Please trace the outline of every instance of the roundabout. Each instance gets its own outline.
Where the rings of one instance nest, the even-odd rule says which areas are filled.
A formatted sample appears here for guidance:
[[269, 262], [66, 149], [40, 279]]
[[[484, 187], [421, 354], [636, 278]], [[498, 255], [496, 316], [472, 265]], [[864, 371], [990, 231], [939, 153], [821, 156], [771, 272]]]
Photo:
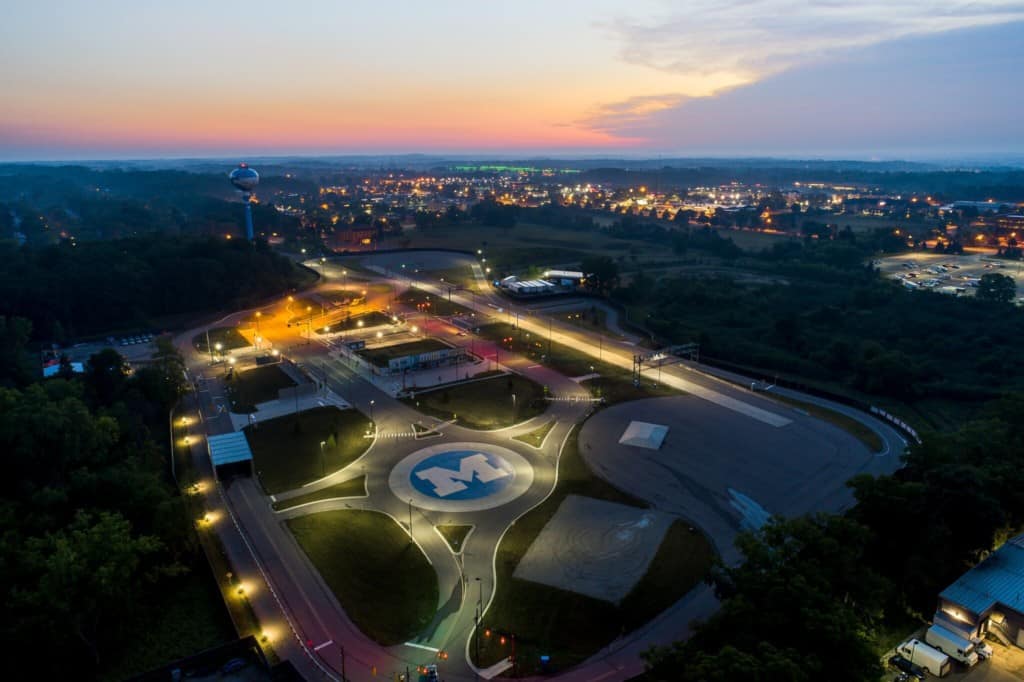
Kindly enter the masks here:
[[533, 468], [525, 458], [510, 449], [491, 444], [457, 442], [436, 445], [421, 449], [402, 459], [390, 472], [387, 482], [391, 491], [399, 500], [425, 510], [454, 513], [483, 511], [502, 506], [518, 498], [528, 491], [534, 480]]

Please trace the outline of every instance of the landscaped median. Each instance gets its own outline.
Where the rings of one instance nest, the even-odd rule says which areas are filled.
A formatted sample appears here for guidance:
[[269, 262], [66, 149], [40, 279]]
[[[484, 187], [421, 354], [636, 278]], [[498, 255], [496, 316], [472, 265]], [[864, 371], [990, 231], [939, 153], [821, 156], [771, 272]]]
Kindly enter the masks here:
[[454, 420], [460, 425], [468, 428], [484, 430], [503, 428], [528, 420], [544, 412], [547, 406], [543, 387], [528, 378], [513, 374], [503, 374], [489, 378], [473, 380], [424, 392], [420, 392], [402, 401], [423, 413], [445, 421]]
[[288, 520], [290, 529], [347, 614], [362, 632], [380, 644], [390, 646], [412, 640], [428, 625], [437, 608], [438, 588], [436, 573], [418, 546], [410, 542], [408, 534], [386, 514], [370, 511], [345, 510], [313, 514]]
[[[215, 354], [249, 346], [252, 344], [234, 327], [216, 327], [200, 333], [193, 337], [192, 342], [197, 351], [204, 354], [214, 353]], [[209, 339], [209, 346], [206, 344]]]
[[313, 502], [329, 499], [366, 496], [366, 480], [364, 476], [359, 477], [325, 487], [309, 493], [277, 501], [272, 504], [272, 508], [276, 511], [280, 511]]
[[245, 431], [253, 456], [255, 470], [264, 489], [269, 495], [300, 487], [352, 462], [368, 449], [373, 439], [365, 437], [371, 424], [366, 416], [354, 409], [341, 410], [330, 405], [276, 418], [247, 427]]
[[444, 524], [436, 526], [436, 528], [453, 552], [457, 553], [461, 551], [465, 540], [473, 529], [472, 525]]
[[227, 389], [231, 399], [231, 411], [237, 413], [250, 413], [256, 410], [257, 404], [278, 399], [279, 390], [297, 385], [295, 381], [282, 370], [279, 364], [273, 364], [233, 373], [232, 377], [226, 382]]
[[440, 350], [448, 350], [452, 347], [441, 341], [429, 337], [412, 341], [384, 346], [368, 348], [357, 351], [359, 355], [372, 364], [378, 367], [387, 368], [390, 360], [408, 356], [418, 355]]
[[541, 447], [548, 433], [552, 430], [556, 423], [554, 420], [547, 422], [539, 427], [528, 432], [514, 437], [514, 439], [528, 444], [537, 448]]
[[671, 524], [644, 575], [619, 604], [513, 577], [518, 565], [567, 497], [574, 495], [644, 509], [645, 503], [615, 488], [591, 472], [577, 451], [578, 426], [567, 440], [559, 461], [557, 487], [547, 500], [518, 520], [505, 534], [498, 548], [495, 565], [497, 589], [484, 618], [479, 640], [481, 656], [475, 657], [476, 641], [471, 642], [470, 651], [475, 662], [485, 668], [511, 655], [514, 635], [517, 665], [513, 675], [527, 676], [545, 672], [540, 663], [541, 656], [547, 656], [554, 669], [563, 670], [585, 660], [617, 637], [641, 626], [680, 599], [704, 578], [712, 563], [713, 549], [708, 540], [685, 521], [678, 520]]
[[580, 383], [607, 404], [653, 397], [680, 395], [680, 391], [656, 382], [657, 369], [644, 368], [642, 383], [638, 386], [634, 385], [632, 373], [626, 369], [604, 362], [564, 344], [550, 343], [540, 335], [530, 333], [507, 323], [501, 322], [482, 326], [478, 331], [481, 338], [500, 342], [508, 337], [513, 339], [510, 350], [524, 355], [567, 377], [598, 376]]

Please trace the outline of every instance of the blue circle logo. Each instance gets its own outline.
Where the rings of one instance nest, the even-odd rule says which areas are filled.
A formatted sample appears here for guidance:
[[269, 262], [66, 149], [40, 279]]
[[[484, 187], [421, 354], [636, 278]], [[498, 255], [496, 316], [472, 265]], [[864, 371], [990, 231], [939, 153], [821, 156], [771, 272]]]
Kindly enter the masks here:
[[420, 493], [429, 497], [445, 500], [475, 500], [491, 496], [508, 488], [515, 479], [515, 468], [503, 458], [495, 454], [476, 450], [451, 450], [432, 455], [417, 463], [410, 472], [409, 479], [413, 488]]

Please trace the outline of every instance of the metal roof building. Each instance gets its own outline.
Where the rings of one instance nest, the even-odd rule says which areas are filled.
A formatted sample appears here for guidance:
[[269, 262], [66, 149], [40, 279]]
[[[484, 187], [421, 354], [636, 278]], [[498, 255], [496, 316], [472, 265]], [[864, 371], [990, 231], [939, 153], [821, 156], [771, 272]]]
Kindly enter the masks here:
[[[207, 441], [210, 455], [214, 470], [220, 474], [221, 468], [230, 465], [237, 465], [241, 463], [245, 463], [243, 470], [248, 471], [252, 460], [252, 454], [246, 436], [242, 431], [208, 437]], [[231, 467], [235, 469], [240, 467]]]
[[987, 558], [962, 576], [940, 594], [935, 622], [975, 637], [990, 632], [1006, 643], [1024, 648], [1024, 534], [1009, 541]]

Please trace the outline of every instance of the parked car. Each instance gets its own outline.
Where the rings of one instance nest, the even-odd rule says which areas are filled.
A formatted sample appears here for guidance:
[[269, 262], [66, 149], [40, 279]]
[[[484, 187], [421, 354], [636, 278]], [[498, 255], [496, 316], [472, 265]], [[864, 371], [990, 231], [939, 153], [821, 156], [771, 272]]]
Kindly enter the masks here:
[[892, 656], [889, 660], [889, 665], [920, 680], [924, 680], [926, 675], [920, 666], [914, 664], [900, 654]]

